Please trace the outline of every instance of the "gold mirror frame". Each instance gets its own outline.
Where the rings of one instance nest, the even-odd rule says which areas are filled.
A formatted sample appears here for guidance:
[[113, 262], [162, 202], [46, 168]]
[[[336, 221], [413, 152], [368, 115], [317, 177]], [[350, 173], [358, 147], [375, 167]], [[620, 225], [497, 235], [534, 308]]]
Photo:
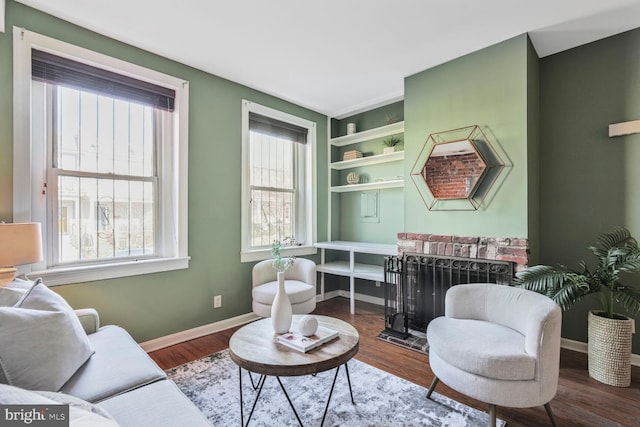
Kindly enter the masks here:
[[500, 178], [504, 179], [504, 170], [507, 166], [506, 156], [499, 146], [494, 146], [486, 135], [478, 125], [471, 126], [430, 134], [421, 151], [410, 174], [428, 210], [477, 210], [491, 199]]

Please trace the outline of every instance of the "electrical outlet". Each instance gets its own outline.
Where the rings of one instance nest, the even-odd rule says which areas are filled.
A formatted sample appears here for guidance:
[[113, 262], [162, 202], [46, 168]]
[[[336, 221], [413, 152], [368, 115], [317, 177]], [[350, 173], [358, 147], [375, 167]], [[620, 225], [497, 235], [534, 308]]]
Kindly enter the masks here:
[[222, 305], [222, 297], [221, 295], [217, 295], [215, 296], [214, 297], [214, 308], [220, 308]]

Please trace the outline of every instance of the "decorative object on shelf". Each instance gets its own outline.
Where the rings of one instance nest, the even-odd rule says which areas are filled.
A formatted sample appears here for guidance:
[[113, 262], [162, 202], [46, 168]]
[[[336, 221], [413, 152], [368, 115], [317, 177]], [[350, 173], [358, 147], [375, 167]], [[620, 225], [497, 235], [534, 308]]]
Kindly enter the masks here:
[[300, 319], [298, 326], [299, 331], [304, 337], [309, 337], [315, 334], [318, 328], [318, 322], [315, 316], [311, 315], [306, 315]]
[[[277, 270], [277, 275], [278, 287], [272, 304], [271, 313], [272, 324], [274, 331], [278, 334], [288, 333], [292, 322], [292, 307], [285, 288], [285, 270], [296, 261], [294, 257], [282, 257], [282, 250], [283, 246], [281, 241], [273, 241], [271, 252], [274, 258], [272, 264], [273, 268]], [[293, 238], [286, 238], [282, 241], [289, 245], [293, 244]]]
[[396, 148], [396, 146], [402, 142], [402, 138], [398, 136], [392, 136], [385, 138], [383, 141], [384, 146], [383, 150], [383, 154], [389, 154], [395, 152]]
[[400, 119], [397, 114], [393, 114], [389, 115], [390, 114], [385, 114], [385, 117], [386, 125], [389, 125], [400, 121]]
[[590, 271], [584, 261], [580, 262], [581, 271], [571, 271], [562, 266], [557, 268], [543, 265], [532, 266], [516, 275], [520, 286], [549, 296], [565, 311], [588, 295], [598, 296], [602, 306], [602, 311], [590, 311], [588, 319], [588, 360], [589, 374], [592, 378], [609, 385], [621, 387], [629, 387], [631, 380], [631, 359], [632, 338], [634, 319], [614, 312], [614, 302], [618, 302], [629, 314], [636, 315], [640, 314], [640, 286], [620, 283], [620, 274], [640, 273], [640, 249], [637, 242], [626, 228], [617, 228], [596, 238], [597, 245], [586, 248], [598, 258], [598, 264], [594, 270]]
[[347, 123], [347, 135], [351, 135], [356, 133], [356, 124], [354, 123]]
[[418, 157], [410, 174], [412, 179], [429, 210], [478, 210], [483, 203], [488, 203], [500, 186], [498, 182], [507, 176], [503, 171], [508, 165], [506, 161], [507, 157], [499, 145], [493, 145], [480, 127], [476, 125], [430, 134]]
[[351, 151], [346, 151], [343, 155], [343, 160], [345, 161], [358, 159], [363, 157], [363, 153], [357, 150], [349, 150]]
[[17, 269], [14, 267], [16, 266], [38, 262], [43, 259], [42, 249], [41, 228], [41, 223], [6, 223], [2, 222], [0, 225], [0, 286], [6, 286], [14, 280]]
[[346, 180], [347, 178], [347, 183], [352, 185], [354, 184], [358, 184], [360, 181], [360, 177], [358, 173], [354, 172], [351, 172], [347, 175]]

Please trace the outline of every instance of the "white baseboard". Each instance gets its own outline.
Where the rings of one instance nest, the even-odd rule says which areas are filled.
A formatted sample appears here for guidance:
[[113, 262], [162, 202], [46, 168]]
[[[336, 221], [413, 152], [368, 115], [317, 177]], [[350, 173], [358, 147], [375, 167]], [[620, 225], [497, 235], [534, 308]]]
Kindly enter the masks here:
[[210, 334], [245, 324], [258, 319], [260, 319], [252, 312], [246, 314], [190, 329], [144, 342], [139, 344], [146, 352], [150, 352], [197, 338]]
[[[588, 353], [588, 344], [583, 342], [569, 339], [565, 338], [561, 338], [561, 346], [562, 348], [582, 353]], [[634, 366], [640, 366], [640, 355], [636, 354], [631, 354], [631, 364]]]

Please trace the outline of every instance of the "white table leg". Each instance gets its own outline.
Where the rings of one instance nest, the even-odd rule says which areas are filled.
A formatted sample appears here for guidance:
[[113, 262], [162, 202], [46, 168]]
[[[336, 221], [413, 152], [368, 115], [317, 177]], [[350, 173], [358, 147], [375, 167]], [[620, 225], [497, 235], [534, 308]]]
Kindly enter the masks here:
[[350, 251], [350, 313], [355, 315], [355, 278], [354, 276], [355, 256], [353, 251]]

